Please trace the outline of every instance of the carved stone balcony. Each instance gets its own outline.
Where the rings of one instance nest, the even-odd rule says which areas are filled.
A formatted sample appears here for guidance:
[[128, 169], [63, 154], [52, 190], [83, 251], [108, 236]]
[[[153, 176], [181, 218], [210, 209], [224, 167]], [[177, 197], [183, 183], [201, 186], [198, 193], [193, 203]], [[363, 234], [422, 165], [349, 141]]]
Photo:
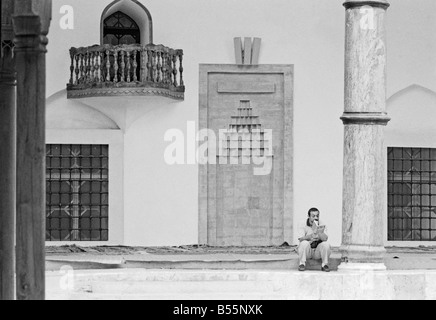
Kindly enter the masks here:
[[120, 45], [116, 46], [108, 45], [98, 45], [82, 48], [70, 48], [71, 61], [70, 74], [70, 80], [67, 85], [68, 99], [111, 96], [162, 96], [183, 101], [185, 89], [183, 78], [183, 50], [176, 50], [160, 45], [148, 45]]

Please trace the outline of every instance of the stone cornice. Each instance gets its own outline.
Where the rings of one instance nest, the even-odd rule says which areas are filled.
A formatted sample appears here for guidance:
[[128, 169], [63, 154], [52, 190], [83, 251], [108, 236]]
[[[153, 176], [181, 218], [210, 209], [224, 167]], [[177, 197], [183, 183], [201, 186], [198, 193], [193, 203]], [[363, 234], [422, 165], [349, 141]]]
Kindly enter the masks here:
[[343, 121], [344, 125], [352, 124], [371, 125], [382, 125], [386, 126], [391, 119], [386, 113], [344, 113], [341, 119]]
[[386, 10], [388, 9], [390, 5], [388, 2], [384, 1], [378, 1], [350, 0], [351, 1], [347, 1], [343, 4], [346, 9], [355, 8], [360, 7], [367, 6], [385, 9]]

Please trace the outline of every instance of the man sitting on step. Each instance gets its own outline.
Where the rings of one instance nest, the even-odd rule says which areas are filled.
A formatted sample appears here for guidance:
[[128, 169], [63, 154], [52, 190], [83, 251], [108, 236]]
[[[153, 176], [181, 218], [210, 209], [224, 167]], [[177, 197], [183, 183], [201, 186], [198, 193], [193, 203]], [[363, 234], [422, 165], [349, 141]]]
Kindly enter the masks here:
[[306, 271], [306, 263], [307, 259], [323, 260], [321, 270], [328, 273], [330, 270], [328, 265], [331, 252], [331, 246], [327, 243], [328, 237], [326, 227], [319, 219], [320, 213], [317, 208], [311, 208], [308, 212], [308, 218], [304, 226], [302, 226], [299, 239], [300, 243], [298, 247], [299, 261], [299, 271]]

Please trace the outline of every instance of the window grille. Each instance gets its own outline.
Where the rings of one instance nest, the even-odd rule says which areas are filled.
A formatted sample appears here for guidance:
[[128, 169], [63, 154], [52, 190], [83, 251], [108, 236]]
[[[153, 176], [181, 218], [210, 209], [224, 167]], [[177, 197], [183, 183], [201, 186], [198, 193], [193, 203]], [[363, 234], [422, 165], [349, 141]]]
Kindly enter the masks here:
[[46, 199], [47, 203], [46, 224], [46, 241], [108, 241], [109, 177], [109, 160], [108, 153], [110, 148], [106, 145], [47, 145], [47, 165], [46, 176], [47, 189]]
[[393, 241], [436, 241], [436, 149], [422, 148], [388, 148], [388, 240]]

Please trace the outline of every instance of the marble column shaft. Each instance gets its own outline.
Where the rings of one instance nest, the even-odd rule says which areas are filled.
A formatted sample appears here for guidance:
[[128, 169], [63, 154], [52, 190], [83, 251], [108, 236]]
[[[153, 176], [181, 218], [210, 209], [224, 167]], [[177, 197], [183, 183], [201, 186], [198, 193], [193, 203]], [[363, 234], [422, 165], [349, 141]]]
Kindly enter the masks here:
[[385, 254], [383, 232], [384, 225], [383, 214], [386, 205], [385, 188], [386, 171], [384, 143], [384, 128], [389, 120], [386, 111], [386, 52], [385, 21], [386, 11], [389, 5], [386, 1], [354, 1], [345, 1], [346, 15], [345, 91], [345, 111], [342, 120], [344, 124], [344, 156], [343, 209], [342, 252], [344, 261], [352, 263], [381, 263]]

